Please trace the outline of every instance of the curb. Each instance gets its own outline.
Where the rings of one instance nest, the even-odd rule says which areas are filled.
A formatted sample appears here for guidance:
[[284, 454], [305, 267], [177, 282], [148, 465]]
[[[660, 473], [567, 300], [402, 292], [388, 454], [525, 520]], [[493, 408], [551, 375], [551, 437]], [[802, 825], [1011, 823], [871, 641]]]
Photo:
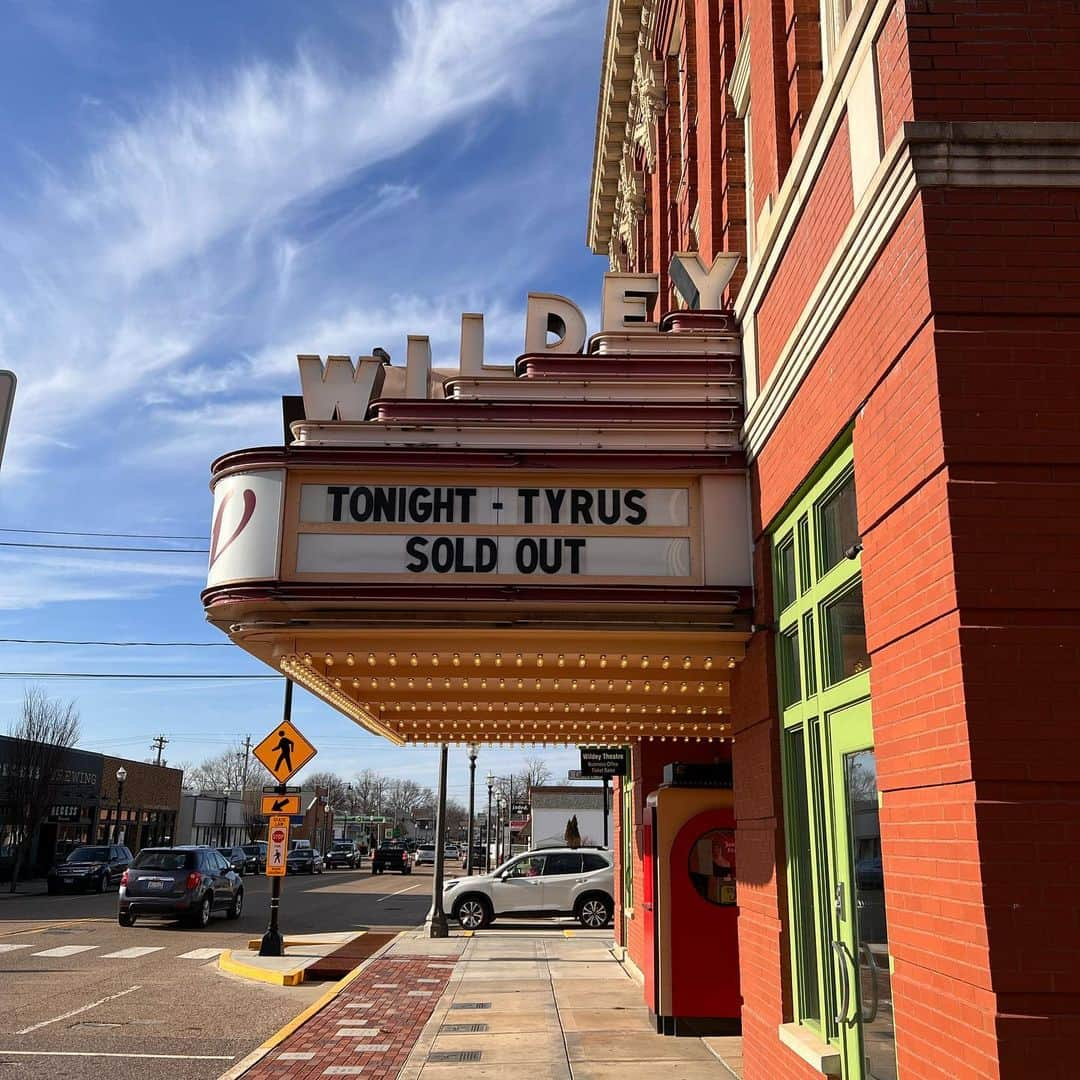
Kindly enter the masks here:
[[267, 1039], [257, 1048], [220, 1076], [217, 1080], [237, 1080], [305, 1022], [320, 1011], [335, 998], [374, 961], [380, 958], [395, 945], [399, 938], [411, 931], [400, 931], [397, 935], [369, 957], [343, 979], [336, 983], [323, 995]]
[[258, 981], [280, 986], [298, 986], [304, 981], [304, 968], [290, 972], [277, 972], [247, 964], [232, 957], [233, 950], [223, 950], [218, 957], [218, 968], [223, 971], [240, 976], [249, 980]]

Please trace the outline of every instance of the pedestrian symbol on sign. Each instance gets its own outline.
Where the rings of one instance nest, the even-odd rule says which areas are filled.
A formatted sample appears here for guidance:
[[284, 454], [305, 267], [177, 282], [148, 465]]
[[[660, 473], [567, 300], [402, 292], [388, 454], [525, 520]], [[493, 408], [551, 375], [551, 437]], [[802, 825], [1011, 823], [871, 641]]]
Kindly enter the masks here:
[[274, 749], [278, 751], [278, 757], [272, 771], [276, 774], [281, 769], [284, 764], [284, 770], [290, 773], [293, 771], [291, 755], [295, 744], [287, 735], [284, 730], [278, 730], [279, 740]]

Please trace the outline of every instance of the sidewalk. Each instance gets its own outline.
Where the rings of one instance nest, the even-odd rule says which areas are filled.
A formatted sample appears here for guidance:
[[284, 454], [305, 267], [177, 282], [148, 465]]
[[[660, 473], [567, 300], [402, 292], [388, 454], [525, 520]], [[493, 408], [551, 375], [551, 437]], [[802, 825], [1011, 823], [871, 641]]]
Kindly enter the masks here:
[[739, 1075], [739, 1041], [660, 1037], [654, 1032], [639, 989], [609, 952], [610, 935], [602, 931], [524, 930], [497, 927], [471, 937], [459, 932], [444, 941], [427, 939], [418, 930], [401, 936], [385, 953], [343, 984], [336, 996], [298, 1026], [283, 1028], [282, 1037], [245, 1071], [226, 1074], [252, 1080], [356, 1075], [371, 1080], [494, 1080], [526, 1071], [530, 1080], [598, 1080], [664, 1074], [672, 1080], [731, 1080]]

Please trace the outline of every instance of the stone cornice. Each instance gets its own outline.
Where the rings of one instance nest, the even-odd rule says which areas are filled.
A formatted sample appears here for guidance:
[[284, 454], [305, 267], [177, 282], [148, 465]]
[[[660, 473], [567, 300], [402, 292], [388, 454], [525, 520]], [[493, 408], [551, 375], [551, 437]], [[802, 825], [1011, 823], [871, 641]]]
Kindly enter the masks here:
[[642, 70], [642, 60], [638, 59], [638, 52], [642, 45], [643, 16], [651, 9], [652, 0], [609, 0], [607, 23], [604, 38], [604, 56], [600, 71], [600, 87], [596, 113], [596, 135], [593, 154], [593, 173], [589, 199], [589, 226], [585, 241], [596, 255], [606, 255], [610, 252], [612, 236], [619, 228], [619, 176], [632, 134], [626, 130], [631, 122], [631, 97], [640, 98], [638, 86], [643, 77], [635, 76], [635, 62], [638, 71]]

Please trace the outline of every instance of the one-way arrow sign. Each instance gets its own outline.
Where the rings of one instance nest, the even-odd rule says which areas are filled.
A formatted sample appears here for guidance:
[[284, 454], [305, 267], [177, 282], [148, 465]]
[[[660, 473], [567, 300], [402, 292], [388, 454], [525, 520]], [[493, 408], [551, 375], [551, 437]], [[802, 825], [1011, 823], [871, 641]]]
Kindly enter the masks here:
[[261, 811], [263, 815], [279, 814], [296, 815], [301, 813], [301, 802], [300, 795], [296, 794], [276, 795], [278, 794], [269, 795], [263, 794], [261, 804]]

